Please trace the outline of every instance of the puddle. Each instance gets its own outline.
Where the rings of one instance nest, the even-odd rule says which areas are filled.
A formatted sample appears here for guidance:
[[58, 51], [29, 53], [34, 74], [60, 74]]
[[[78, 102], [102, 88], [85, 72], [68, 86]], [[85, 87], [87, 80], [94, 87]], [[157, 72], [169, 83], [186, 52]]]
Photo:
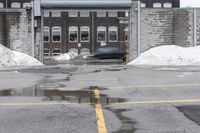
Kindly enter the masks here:
[[134, 133], [136, 130], [137, 129], [133, 126], [137, 123], [135, 122], [129, 118], [124, 116], [123, 114], [122, 116], [123, 112], [130, 111], [126, 109], [114, 109], [106, 108], [111, 111], [119, 118], [122, 123], [122, 125], [121, 127], [118, 131], [114, 132], [111, 133]]
[[30, 68], [19, 70], [18, 71], [22, 73], [36, 73], [51, 74], [69, 74], [70, 72], [74, 72], [79, 69], [76, 67], [65, 68], [57, 67], [51, 67], [49, 68], [37, 68], [33, 69], [35, 68]]
[[177, 107], [178, 110], [183, 113], [185, 117], [186, 117], [200, 126], [200, 118], [199, 120], [200, 116], [200, 105], [189, 105], [185, 106], [181, 106]]
[[[46, 101], [67, 101], [71, 103], [87, 103], [91, 104], [100, 103], [104, 105], [107, 104], [120, 103], [128, 101], [126, 100], [128, 99], [116, 98], [111, 98], [104, 94], [100, 94], [100, 99], [97, 100], [94, 95], [94, 93], [92, 89], [90, 88], [87, 90], [83, 90], [69, 91], [59, 90], [55, 88], [64, 88], [65, 86], [61, 84], [49, 84], [46, 85], [37, 86], [30, 88], [16, 89], [12, 89], [0, 90], [0, 96], [20, 96], [39, 97], [44, 97], [43, 100]], [[106, 88], [101, 88], [104, 89]], [[90, 89], [92, 90], [89, 90]]]

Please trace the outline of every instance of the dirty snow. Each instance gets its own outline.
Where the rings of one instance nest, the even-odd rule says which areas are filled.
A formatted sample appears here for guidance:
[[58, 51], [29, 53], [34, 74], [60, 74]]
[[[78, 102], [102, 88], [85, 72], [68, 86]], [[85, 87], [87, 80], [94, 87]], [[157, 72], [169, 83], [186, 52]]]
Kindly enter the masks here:
[[44, 64], [42, 63], [36, 59], [26, 54], [20, 52], [14, 51], [11, 50], [0, 44], [0, 67], [15, 66], [40, 66]]
[[76, 55], [77, 57], [77, 54], [71, 51], [70, 52], [63, 54], [53, 57], [54, 60], [59, 61], [63, 61], [73, 59]]
[[161, 46], [153, 48], [143, 53], [137, 58], [128, 64], [129, 65], [153, 65], [170, 66], [177, 66], [196, 65], [200, 65], [200, 46], [192, 47], [181, 47], [174, 45], [164, 45], [166, 46]]

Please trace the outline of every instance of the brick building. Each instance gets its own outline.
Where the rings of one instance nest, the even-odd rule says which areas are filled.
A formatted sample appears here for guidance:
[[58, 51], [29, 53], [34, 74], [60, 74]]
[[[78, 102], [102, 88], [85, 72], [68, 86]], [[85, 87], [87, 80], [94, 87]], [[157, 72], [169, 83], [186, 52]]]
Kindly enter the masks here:
[[[87, 3], [88, 1], [83, 2], [79, 0], [51, 0], [51, 2], [48, 0], [41, 0], [43, 26], [44, 56], [52, 56], [57, 55], [61, 53], [65, 53], [69, 51], [73, 51], [80, 54], [89, 53], [94, 53], [98, 47], [117, 47], [120, 49], [122, 48], [128, 39], [128, 25], [129, 13], [131, 5], [131, 0], [97, 0], [92, 3]], [[141, 0], [141, 7], [152, 8], [168, 8], [179, 7], [179, 0]], [[25, 8], [30, 5], [31, 0], [0, 0], [0, 8]]]

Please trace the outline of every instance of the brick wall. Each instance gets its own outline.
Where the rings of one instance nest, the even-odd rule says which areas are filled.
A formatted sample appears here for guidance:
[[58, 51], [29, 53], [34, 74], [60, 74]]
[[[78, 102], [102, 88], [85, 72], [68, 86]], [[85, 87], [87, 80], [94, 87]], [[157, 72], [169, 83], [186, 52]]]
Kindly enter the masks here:
[[[158, 9], [142, 8], [140, 11], [140, 44], [139, 51], [140, 53], [145, 51], [153, 47], [164, 45], [177, 45], [185, 47], [189, 46], [193, 46], [195, 41], [194, 38], [194, 30], [196, 26], [196, 29], [197, 45], [200, 45], [200, 11], [199, 9], [186, 9], [180, 8], [162, 9]], [[137, 6], [137, 2], [133, 2], [132, 8], [131, 9], [130, 30], [130, 60], [132, 60], [138, 56], [138, 52], [137, 37], [138, 37], [137, 22], [138, 10], [136, 10]], [[196, 22], [197, 24], [198, 25], [194, 26], [194, 11], [196, 10], [196, 18], [197, 16]]]
[[12, 9], [4, 10], [6, 9], [1, 9], [0, 12], [0, 43], [14, 50], [29, 54], [30, 55], [32, 55], [31, 31], [31, 12], [27, 11], [24, 9]]

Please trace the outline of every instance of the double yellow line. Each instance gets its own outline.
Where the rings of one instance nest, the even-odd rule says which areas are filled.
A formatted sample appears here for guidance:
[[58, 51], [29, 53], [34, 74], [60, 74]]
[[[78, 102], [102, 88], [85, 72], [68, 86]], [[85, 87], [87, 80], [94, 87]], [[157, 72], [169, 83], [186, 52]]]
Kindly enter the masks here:
[[95, 101], [96, 99], [97, 103], [95, 105], [96, 117], [97, 119], [98, 133], [107, 133], [107, 130], [104, 118], [102, 107], [103, 106], [99, 103], [97, 102], [100, 100], [100, 94], [98, 88], [95, 88], [94, 91]]

